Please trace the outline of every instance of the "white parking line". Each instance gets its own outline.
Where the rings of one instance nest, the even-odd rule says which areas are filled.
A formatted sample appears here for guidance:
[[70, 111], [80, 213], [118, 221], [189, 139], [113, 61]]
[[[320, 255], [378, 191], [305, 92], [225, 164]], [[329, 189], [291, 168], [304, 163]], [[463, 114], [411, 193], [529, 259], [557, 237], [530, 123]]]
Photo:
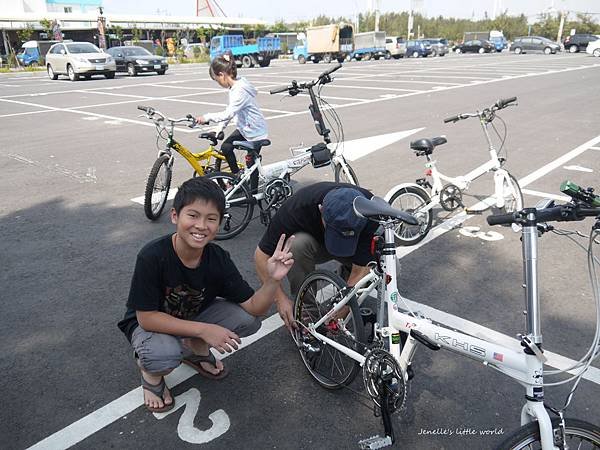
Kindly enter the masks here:
[[545, 198], [562, 201], [569, 201], [570, 199], [569, 197], [561, 195], [547, 193], [528, 189], [521, 189], [522, 193], [525, 194], [538, 197]]

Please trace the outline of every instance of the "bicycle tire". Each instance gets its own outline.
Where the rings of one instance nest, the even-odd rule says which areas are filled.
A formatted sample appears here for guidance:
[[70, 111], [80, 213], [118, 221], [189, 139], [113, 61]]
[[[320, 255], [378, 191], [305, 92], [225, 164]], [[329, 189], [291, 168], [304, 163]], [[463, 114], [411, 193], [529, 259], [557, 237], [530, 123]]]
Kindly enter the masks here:
[[[503, 182], [503, 186], [504, 200], [505, 204], [504, 207], [505, 213], [509, 214], [523, 209], [524, 205], [522, 192], [519, 184], [515, 177], [507, 171], [506, 171], [511, 187], [507, 186], [507, 181], [506, 177]], [[513, 189], [518, 195], [514, 197], [510, 194]]]
[[[571, 449], [577, 448], [578, 449], [600, 449], [600, 427], [587, 422], [576, 419], [565, 419], [565, 440]], [[532, 422], [520, 428], [501, 443], [498, 449], [503, 450], [541, 449], [539, 428], [537, 422]], [[553, 431], [557, 431], [559, 427], [559, 419], [555, 418], [551, 420]], [[556, 441], [555, 445], [562, 449], [565, 447]], [[578, 444], [590, 444], [587, 446], [575, 445]]]
[[[337, 389], [350, 384], [356, 376], [360, 368], [359, 363], [330, 346], [324, 344], [311, 336], [303, 326], [299, 324], [299, 328], [294, 331], [296, 340], [299, 344], [299, 351], [303, 362], [314, 380], [323, 387], [330, 390]], [[294, 307], [294, 319], [307, 327], [309, 323], [316, 323], [333, 306], [332, 299], [338, 292], [346, 286], [344, 280], [334, 273], [326, 270], [317, 270], [308, 275], [302, 284], [296, 297]], [[366, 341], [364, 327], [356, 298], [352, 298], [347, 304], [349, 311], [344, 324], [345, 331], [341, 329], [339, 324], [340, 320], [319, 327], [318, 331], [331, 339], [356, 351], [360, 351]], [[314, 348], [319, 348], [319, 352], [312, 352], [300, 343], [310, 345]], [[347, 336], [347, 331], [352, 337]]]
[[[147, 218], [154, 221], [160, 217], [167, 200], [171, 182], [172, 174], [172, 170], [169, 166], [170, 155], [161, 155], [154, 163], [147, 180], [144, 198], [144, 211]], [[165, 176], [158, 177], [162, 172]], [[164, 172], [160, 171], [164, 168]]]
[[397, 190], [390, 198], [389, 203], [395, 208], [411, 214], [419, 221], [419, 225], [411, 225], [404, 223], [400, 223], [395, 230], [395, 241], [397, 245], [406, 246], [410, 246], [419, 242], [425, 238], [432, 226], [433, 220], [433, 213], [431, 209], [423, 211], [423, 208], [430, 203], [431, 199], [428, 193], [424, 190], [415, 186], [406, 186]]
[[335, 181], [338, 183], [347, 183], [359, 186], [358, 178], [354, 170], [349, 163], [345, 162], [347, 168], [348, 174], [343, 170], [343, 166], [339, 163], [335, 163], [335, 167], [334, 171]]
[[206, 174], [206, 177], [217, 183], [223, 190], [226, 197], [226, 203], [225, 216], [221, 222], [215, 240], [224, 240], [232, 238], [238, 235], [247, 227], [251, 220], [253, 214], [255, 201], [245, 184], [241, 184], [231, 198], [227, 198], [228, 193], [236, 184], [236, 179], [230, 174], [222, 172], [214, 172]]

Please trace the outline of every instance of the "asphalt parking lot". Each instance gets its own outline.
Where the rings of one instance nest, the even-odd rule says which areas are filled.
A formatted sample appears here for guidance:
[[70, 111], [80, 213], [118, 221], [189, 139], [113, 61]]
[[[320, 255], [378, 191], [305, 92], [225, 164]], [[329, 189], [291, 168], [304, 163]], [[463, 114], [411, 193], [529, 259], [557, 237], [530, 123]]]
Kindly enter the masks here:
[[[3, 311], [0, 330], [1, 390], [5, 406], [0, 413], [0, 431], [6, 448], [193, 448], [357, 448], [357, 440], [383, 432], [380, 419], [373, 416], [368, 401], [350, 390], [327, 392], [312, 382], [277, 315], [269, 316], [256, 339], [225, 360], [232, 372], [224, 381], [210, 381], [181, 366], [167, 379], [180, 407], [165, 415], [152, 415], [144, 410], [138, 375], [127, 342], [115, 326], [123, 312], [136, 254], [147, 241], [173, 230], [166, 214], [151, 224], [138, 201], [157, 151], [154, 125], [138, 115], [137, 104], [151, 105], [172, 117], [218, 111], [226, 106], [227, 93], [209, 78], [206, 64], [171, 67], [165, 76], [147, 75], [71, 82], [64, 78], [52, 82], [42, 73], [0, 74], [0, 164], [2, 168], [0, 214], [2, 272], [0, 278]], [[347, 151], [361, 184], [382, 197], [395, 184], [423, 177], [423, 160], [408, 149], [411, 138], [446, 135], [449, 143], [436, 150], [438, 166], [447, 175], [462, 175], [487, 161], [486, 141], [475, 119], [444, 125], [443, 118], [491, 105], [499, 98], [518, 96], [518, 106], [499, 113], [508, 128], [507, 167], [520, 182], [528, 207], [551, 194], [560, 199], [559, 185], [564, 179], [599, 188], [600, 154], [599, 110], [600, 60], [584, 54], [519, 55], [499, 54], [346, 63], [321, 93], [342, 119]], [[435, 236], [417, 247], [399, 249], [402, 295], [425, 306], [432, 319], [472, 333], [487, 329], [512, 338], [524, 329], [520, 237], [506, 229], [490, 230], [483, 215], [467, 218], [460, 227], [444, 232], [451, 214], [438, 212]], [[524, 390], [516, 383], [472, 361], [419, 348], [406, 411], [395, 419], [398, 448], [491, 448], [518, 427]], [[544, 345], [554, 356], [578, 360], [589, 347], [594, 331], [594, 310], [583, 253], [564, 238], [548, 234], [541, 240], [541, 253]], [[290, 147], [319, 142], [308, 112], [308, 98], [268, 94], [270, 88], [315, 77], [329, 66], [277, 60], [268, 68], [239, 70], [259, 89], [259, 102], [267, 118], [272, 145], [262, 152], [265, 164], [288, 157]], [[579, 387], [567, 414], [599, 424], [600, 366], [597, 360]], [[257, 286], [252, 257], [264, 228], [257, 219], [239, 236], [223, 243], [251, 284]], [[333, 178], [332, 170], [305, 168], [294, 177], [299, 185]], [[474, 204], [492, 193], [491, 176], [472, 185], [464, 202]], [[548, 403], [561, 407], [569, 391], [564, 386], [546, 390]], [[182, 157], [175, 162], [174, 187], [193, 174]], [[177, 136], [185, 144], [199, 149], [198, 130], [179, 129]], [[588, 233], [591, 221], [574, 225]], [[351, 388], [363, 393], [359, 376]]]

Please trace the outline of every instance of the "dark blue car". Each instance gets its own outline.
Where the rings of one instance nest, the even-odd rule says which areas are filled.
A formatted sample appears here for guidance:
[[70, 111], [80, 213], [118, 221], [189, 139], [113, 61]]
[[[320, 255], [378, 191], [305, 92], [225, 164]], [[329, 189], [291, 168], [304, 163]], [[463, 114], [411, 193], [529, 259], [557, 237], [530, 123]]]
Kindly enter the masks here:
[[423, 40], [408, 40], [406, 43], [406, 48], [405, 57], [427, 57], [431, 52], [431, 45], [427, 42]]

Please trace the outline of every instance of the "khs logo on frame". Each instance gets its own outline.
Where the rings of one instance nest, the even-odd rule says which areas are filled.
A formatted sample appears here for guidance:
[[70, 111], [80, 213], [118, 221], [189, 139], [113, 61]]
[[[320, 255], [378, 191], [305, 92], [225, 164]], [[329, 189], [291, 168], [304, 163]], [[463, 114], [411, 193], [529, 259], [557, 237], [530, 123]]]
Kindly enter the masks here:
[[471, 345], [467, 342], [461, 342], [456, 339], [452, 339], [450, 336], [442, 336], [436, 332], [435, 339], [449, 346], [454, 347], [481, 357], [485, 357], [486, 353], [485, 349], [474, 345]]

